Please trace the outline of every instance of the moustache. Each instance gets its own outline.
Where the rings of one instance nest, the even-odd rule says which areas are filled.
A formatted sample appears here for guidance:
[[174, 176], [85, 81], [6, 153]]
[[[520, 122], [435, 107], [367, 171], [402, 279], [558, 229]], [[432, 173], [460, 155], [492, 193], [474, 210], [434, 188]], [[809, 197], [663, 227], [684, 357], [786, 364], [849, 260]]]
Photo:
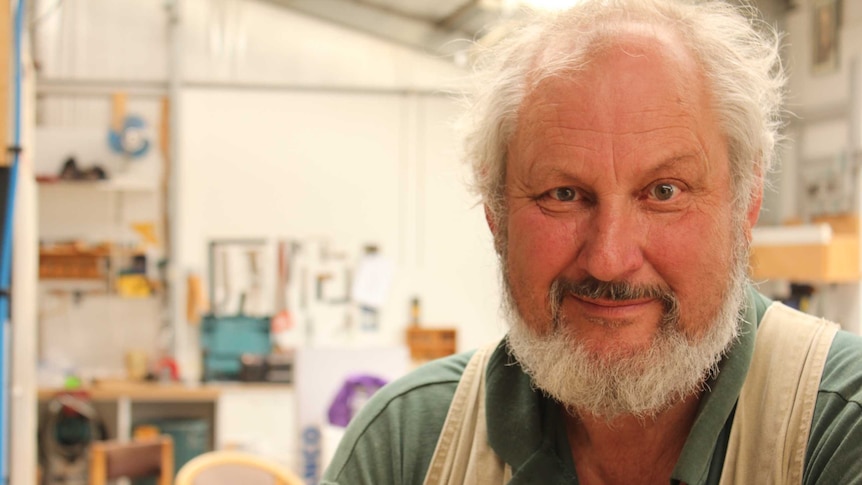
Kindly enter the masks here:
[[592, 277], [586, 277], [577, 281], [564, 278], [559, 278], [554, 281], [551, 288], [552, 300], [558, 309], [565, 296], [569, 295], [589, 299], [601, 299], [615, 301], [620, 301], [646, 299], [652, 299], [659, 300], [664, 306], [666, 316], [676, 314], [679, 306], [677, 296], [668, 288], [661, 285], [641, 285], [623, 281], [602, 281]]

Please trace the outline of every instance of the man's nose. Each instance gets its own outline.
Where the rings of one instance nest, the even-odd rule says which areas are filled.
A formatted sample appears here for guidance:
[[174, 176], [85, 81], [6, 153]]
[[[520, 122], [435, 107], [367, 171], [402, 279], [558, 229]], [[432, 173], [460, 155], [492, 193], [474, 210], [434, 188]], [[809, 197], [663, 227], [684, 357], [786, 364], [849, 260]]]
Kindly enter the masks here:
[[597, 206], [584, 225], [579, 228], [575, 236], [579, 245], [577, 264], [591, 276], [602, 281], [622, 281], [641, 268], [644, 262], [642, 245], [646, 234], [646, 229], [632, 208], [608, 205], [606, 206]]

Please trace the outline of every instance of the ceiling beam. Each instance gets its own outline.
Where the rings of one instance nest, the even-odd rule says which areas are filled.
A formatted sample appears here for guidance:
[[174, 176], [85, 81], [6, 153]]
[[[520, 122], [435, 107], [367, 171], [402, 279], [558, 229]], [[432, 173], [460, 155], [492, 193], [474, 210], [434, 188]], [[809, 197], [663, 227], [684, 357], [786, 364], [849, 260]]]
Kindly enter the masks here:
[[411, 15], [400, 10], [375, 5], [363, 0], [265, 0], [267, 1], [322, 20], [368, 34], [437, 56], [451, 56], [463, 49], [466, 40], [473, 40], [475, 32], [463, 32], [454, 27], [462, 17], [481, 11], [477, 0], [470, 0], [441, 20], [430, 18], [420, 15]]
[[[445, 29], [454, 30], [463, 23], [463, 19], [473, 13], [478, 9], [480, 9], [479, 4], [481, 0], [467, 0], [451, 12], [445, 17], [435, 22], [435, 24], [438, 28]], [[474, 35], [476, 33], [470, 33]]]

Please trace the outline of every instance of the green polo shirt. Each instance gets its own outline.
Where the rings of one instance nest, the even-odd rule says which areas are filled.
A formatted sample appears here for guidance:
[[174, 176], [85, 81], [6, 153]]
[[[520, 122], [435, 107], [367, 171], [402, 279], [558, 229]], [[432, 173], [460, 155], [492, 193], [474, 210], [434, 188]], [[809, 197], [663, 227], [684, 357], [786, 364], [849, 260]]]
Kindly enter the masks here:
[[[429, 363], [379, 391], [352, 421], [321, 483], [325, 485], [355, 485], [422, 484], [460, 377], [472, 353], [464, 353]], [[491, 356], [486, 375], [486, 407], [489, 443], [495, 451], [513, 470], [512, 484], [578, 484], [577, 477], [566, 434], [560, 405], [532, 388], [528, 377], [509, 355], [502, 343]], [[804, 484], [862, 484], [862, 337], [839, 331], [830, 350], [817, 399], [806, 458]], [[723, 463], [736, 402], [751, 360], [757, 325], [771, 301], [750, 289], [740, 337], [722, 361], [718, 375], [711, 380], [670, 482], [674, 484], [718, 484]]]

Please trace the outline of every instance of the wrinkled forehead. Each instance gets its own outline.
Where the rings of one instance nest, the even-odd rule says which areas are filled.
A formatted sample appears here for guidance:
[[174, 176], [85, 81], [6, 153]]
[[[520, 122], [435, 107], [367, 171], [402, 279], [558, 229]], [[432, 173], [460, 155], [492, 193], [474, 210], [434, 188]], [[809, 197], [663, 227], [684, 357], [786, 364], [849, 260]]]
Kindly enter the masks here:
[[[575, 104], [580, 111], [598, 113], [613, 111], [609, 100], [619, 109], [650, 118], [649, 112], [670, 113], [678, 109], [697, 119], [705, 116], [711, 119], [714, 108], [704, 72], [696, 58], [674, 30], [647, 24], [630, 22], [614, 26], [611, 30], [603, 29], [601, 37], [591, 38], [590, 43], [582, 42], [583, 34], [550, 40], [546, 49], [536, 57], [546, 59], [545, 65], [530, 72], [524, 95], [518, 110], [517, 127], [529, 122], [530, 107], [537, 103], [546, 105]], [[566, 49], [572, 51], [580, 49], [585, 52], [573, 58], [562, 57], [558, 54]], [[554, 50], [558, 51], [557, 56], [551, 56]]]
[[[589, 60], [575, 69], [563, 69], [534, 82], [519, 106], [514, 135], [508, 146], [510, 155], [516, 152], [525, 155], [524, 150], [540, 150], [548, 144], [565, 143], [597, 149], [591, 142], [604, 136], [623, 137], [645, 141], [665, 137], [679, 145], [676, 149], [696, 152], [704, 148], [705, 143], [716, 150], [726, 143], [716, 118], [702, 70], [689, 50], [678, 43], [675, 36], [636, 26], [614, 36], [612, 40], [591, 51]], [[709, 164], [709, 157], [705, 155], [701, 158]], [[668, 152], [672, 148], [665, 146], [660, 149]]]

